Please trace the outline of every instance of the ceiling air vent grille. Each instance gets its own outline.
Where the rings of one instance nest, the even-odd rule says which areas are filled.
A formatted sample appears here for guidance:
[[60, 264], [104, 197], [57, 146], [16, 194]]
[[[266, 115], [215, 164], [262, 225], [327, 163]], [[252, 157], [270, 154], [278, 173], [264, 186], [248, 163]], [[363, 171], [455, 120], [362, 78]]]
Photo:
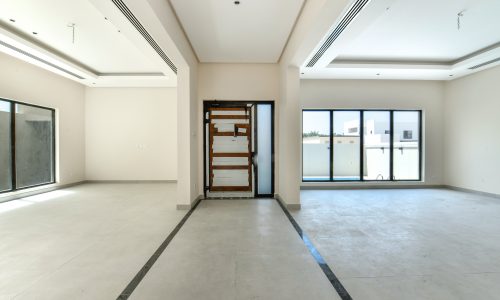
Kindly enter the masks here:
[[76, 78], [81, 79], [85, 79], [85, 78], [52, 63], [32, 54], [7, 43], [0, 41], [0, 45], [10, 49], [30, 58], [63, 72]]
[[175, 65], [165, 53], [148, 32], [142, 25], [125, 4], [122, 0], [111, 0], [120, 10], [125, 16], [146, 40], [173, 71], [173, 72], [177, 74], [177, 68]]
[[330, 34], [323, 44], [305, 67], [313, 67], [316, 63], [323, 55], [333, 43], [347, 27], [363, 8], [370, 0], [357, 0], [349, 10], [342, 20], [338, 25]]
[[473, 70], [490, 64], [500, 61], [500, 57], [498, 57], [498, 58], [488, 61], [485, 62], [468, 68], [469, 70]]

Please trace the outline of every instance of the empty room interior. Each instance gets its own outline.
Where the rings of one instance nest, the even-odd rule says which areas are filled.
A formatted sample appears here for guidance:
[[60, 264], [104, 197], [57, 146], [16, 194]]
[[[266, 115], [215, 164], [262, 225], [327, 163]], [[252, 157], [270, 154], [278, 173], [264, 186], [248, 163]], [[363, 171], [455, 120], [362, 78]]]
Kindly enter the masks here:
[[0, 0], [0, 299], [217, 299], [339, 299], [343, 300], [500, 299], [500, 175], [500, 29], [500, 1], [496, 0], [142, 0]]

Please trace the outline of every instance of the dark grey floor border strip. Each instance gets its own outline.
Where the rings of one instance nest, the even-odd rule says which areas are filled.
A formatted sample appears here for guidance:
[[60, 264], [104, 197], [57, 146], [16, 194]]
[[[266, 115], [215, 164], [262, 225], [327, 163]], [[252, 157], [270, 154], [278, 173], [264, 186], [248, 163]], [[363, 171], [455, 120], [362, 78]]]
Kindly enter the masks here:
[[303, 241], [303, 242], [310, 252], [332, 285], [335, 289], [342, 300], [352, 300], [352, 298], [328, 265], [319, 252], [308, 237], [303, 231], [293, 217], [286, 208], [280, 201], [276, 199], [277, 203], [278, 203], [289, 220]]
[[143, 279], [160, 256], [178, 232], [194, 211], [201, 201], [201, 199], [199, 199], [181, 220], [173, 230], [162, 243], [145, 264], [134, 277], [117, 298], [119, 300], [128, 299], [131, 295], [135, 289]]

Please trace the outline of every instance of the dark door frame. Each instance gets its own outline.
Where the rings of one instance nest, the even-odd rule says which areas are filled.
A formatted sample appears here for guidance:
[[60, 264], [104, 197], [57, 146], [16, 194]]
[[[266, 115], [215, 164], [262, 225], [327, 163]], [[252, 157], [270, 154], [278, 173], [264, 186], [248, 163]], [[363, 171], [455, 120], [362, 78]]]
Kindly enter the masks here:
[[[261, 104], [267, 104], [271, 105], [271, 139], [272, 143], [271, 150], [271, 166], [272, 170], [271, 175], [271, 194], [258, 194], [258, 165], [254, 164], [254, 176], [255, 180], [254, 189], [254, 197], [259, 198], [263, 198], [274, 197], [275, 187], [275, 100], [265, 100], [261, 101], [255, 100], [243, 100], [239, 101], [229, 100], [204, 100], [203, 103], [203, 173], [204, 197], [206, 197], [208, 189], [207, 180], [207, 137], [206, 126], [209, 121], [206, 117], [206, 115], [210, 107], [226, 107], [243, 106]], [[254, 120], [255, 123], [254, 128], [254, 150], [257, 150], [258, 144], [258, 139], [257, 128], [258, 124], [257, 119], [257, 109], [255, 109]]]

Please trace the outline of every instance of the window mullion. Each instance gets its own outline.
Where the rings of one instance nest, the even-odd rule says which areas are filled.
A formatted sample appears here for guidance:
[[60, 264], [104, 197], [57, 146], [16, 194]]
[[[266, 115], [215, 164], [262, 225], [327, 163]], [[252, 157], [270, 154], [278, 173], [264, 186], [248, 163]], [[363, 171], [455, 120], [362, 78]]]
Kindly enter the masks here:
[[389, 169], [390, 175], [390, 181], [394, 181], [394, 156], [393, 154], [394, 150], [394, 112], [392, 109], [390, 112], [390, 144], [390, 171]]
[[334, 160], [333, 147], [333, 110], [330, 110], [330, 154], [330, 181], [333, 181], [333, 165], [334, 163], [333, 158]]
[[17, 188], [16, 164], [16, 151], [15, 142], [16, 138], [15, 117], [15, 104], [14, 102], [10, 102], [10, 119], [10, 125], [11, 135], [10, 133], [11, 141], [11, 178], [12, 190], [16, 190]]

